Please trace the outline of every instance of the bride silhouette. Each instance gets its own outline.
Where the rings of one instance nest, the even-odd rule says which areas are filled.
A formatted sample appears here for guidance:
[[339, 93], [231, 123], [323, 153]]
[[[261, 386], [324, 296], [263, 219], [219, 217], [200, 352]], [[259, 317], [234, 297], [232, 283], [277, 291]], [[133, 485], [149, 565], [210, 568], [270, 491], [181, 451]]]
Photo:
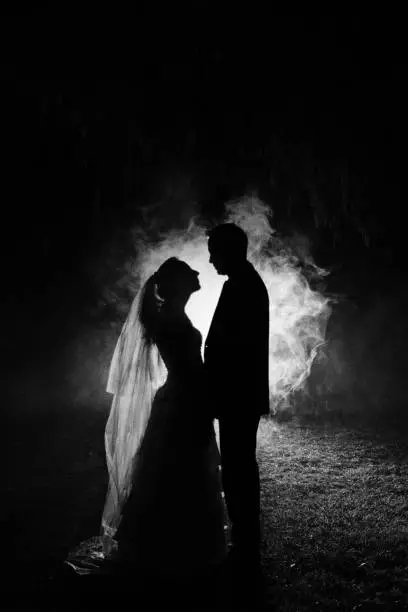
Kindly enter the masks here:
[[92, 538], [68, 556], [67, 563], [78, 573], [91, 573], [106, 561], [114, 560], [116, 565], [175, 574], [183, 574], [218, 565], [226, 555], [225, 511], [219, 475], [220, 458], [204, 383], [204, 368], [201, 353], [202, 338], [185, 313], [185, 307], [192, 293], [200, 289], [198, 273], [182, 261], [172, 256], [147, 281], [134, 301], [117, 343], [110, 370], [107, 390], [114, 395], [105, 433], [105, 445], [109, 482], [99, 538]]

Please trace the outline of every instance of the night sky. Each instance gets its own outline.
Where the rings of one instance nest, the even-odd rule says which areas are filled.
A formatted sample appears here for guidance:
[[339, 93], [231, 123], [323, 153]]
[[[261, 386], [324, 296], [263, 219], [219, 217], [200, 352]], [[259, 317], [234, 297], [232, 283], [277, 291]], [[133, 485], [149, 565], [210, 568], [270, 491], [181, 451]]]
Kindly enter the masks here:
[[[381, 14], [294, 15], [274, 16], [255, 12], [211, 11], [206, 3], [195, 3], [188, 13], [151, 7], [149, 14], [103, 13], [61, 5], [58, 13], [45, 9], [3, 15], [1, 22], [1, 57], [2, 77], [1, 120], [4, 281], [7, 291], [10, 317], [23, 310], [46, 319], [56, 300], [69, 302], [71, 308], [93, 297], [84, 263], [117, 234], [138, 223], [140, 207], [162, 197], [167, 184], [188, 178], [204, 216], [218, 218], [224, 201], [254, 187], [273, 208], [276, 227], [285, 234], [297, 228], [311, 237], [316, 263], [341, 270], [348, 279], [363, 260], [375, 274], [400, 282], [404, 267], [405, 145], [407, 133], [404, 53], [405, 43], [401, 17]], [[333, 222], [316, 229], [306, 185], [315, 185], [323, 203], [322, 215]], [[342, 214], [344, 198], [352, 203], [353, 213]], [[363, 240], [364, 231], [369, 238], [369, 247]]]

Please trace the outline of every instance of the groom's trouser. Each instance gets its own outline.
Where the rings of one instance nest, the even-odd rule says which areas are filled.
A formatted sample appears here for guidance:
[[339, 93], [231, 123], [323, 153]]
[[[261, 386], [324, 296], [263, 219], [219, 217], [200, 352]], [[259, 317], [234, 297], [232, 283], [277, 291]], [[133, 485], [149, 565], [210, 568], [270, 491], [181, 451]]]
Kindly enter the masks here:
[[257, 552], [260, 544], [260, 488], [259, 471], [256, 456], [257, 432], [260, 419], [258, 415], [231, 415], [219, 417], [220, 447], [221, 455], [222, 481], [227, 509], [231, 524], [231, 534], [232, 544], [242, 551]]

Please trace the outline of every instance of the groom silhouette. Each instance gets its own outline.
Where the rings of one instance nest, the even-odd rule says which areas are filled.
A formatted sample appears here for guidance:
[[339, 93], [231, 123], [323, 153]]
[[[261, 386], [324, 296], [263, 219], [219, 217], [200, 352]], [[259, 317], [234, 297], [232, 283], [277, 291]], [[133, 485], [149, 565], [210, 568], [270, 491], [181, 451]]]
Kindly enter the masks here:
[[269, 350], [269, 300], [267, 290], [260, 276], [247, 258], [248, 239], [246, 233], [234, 223], [218, 225], [207, 233], [210, 261], [220, 275], [225, 275], [229, 278], [224, 284], [212, 321], [205, 344], [204, 361], [215, 418], [219, 420], [222, 479], [228, 513], [231, 522], [232, 558], [240, 561], [258, 561], [260, 538], [260, 489], [258, 465], [256, 459], [257, 431], [261, 415], [269, 413], [269, 389], [268, 372]]

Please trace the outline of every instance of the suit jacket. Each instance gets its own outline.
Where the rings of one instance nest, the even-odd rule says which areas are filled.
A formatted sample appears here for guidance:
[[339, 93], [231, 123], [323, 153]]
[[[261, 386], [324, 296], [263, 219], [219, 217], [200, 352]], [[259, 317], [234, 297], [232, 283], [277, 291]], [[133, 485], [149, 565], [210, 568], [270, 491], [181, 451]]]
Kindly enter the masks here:
[[247, 262], [238, 278], [228, 279], [224, 284], [212, 321], [205, 344], [204, 361], [210, 393], [210, 399], [214, 406], [215, 417], [229, 414], [248, 413], [261, 415], [269, 413], [269, 299], [267, 290], [260, 276], [251, 263]]

